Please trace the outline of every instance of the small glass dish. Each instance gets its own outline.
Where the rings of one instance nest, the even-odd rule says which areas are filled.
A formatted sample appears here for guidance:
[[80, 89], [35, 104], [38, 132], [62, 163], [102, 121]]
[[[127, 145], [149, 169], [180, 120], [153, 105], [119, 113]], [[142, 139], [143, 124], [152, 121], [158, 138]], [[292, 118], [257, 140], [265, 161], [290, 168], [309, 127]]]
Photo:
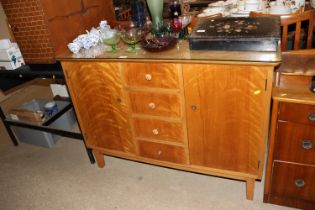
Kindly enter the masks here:
[[121, 35], [121, 39], [127, 44], [129, 44], [129, 48], [125, 51], [130, 52], [135, 52], [141, 48], [139, 48], [136, 47], [136, 44], [143, 39], [145, 35], [145, 31], [141, 28], [131, 27], [124, 27], [126, 28], [121, 28], [120, 31]]
[[120, 39], [120, 32], [116, 30], [112, 29], [114, 30], [110, 29], [112, 30], [106, 30], [106, 32], [101, 34], [101, 39], [103, 44], [104, 43], [110, 46], [111, 46], [111, 51], [109, 52], [116, 52], [118, 51], [117, 44], [119, 43]]
[[172, 48], [177, 44], [177, 40], [175, 37], [169, 36], [160, 37], [156, 37], [152, 36], [154, 37], [149, 37], [141, 41], [141, 47], [145, 50], [149, 52], [159, 52], [171, 49]]

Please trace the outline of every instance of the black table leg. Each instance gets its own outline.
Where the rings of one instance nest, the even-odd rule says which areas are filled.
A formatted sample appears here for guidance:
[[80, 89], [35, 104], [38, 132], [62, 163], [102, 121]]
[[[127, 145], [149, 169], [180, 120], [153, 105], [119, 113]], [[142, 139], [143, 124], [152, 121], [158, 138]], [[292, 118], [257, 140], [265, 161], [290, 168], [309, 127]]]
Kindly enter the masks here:
[[86, 148], [87, 153], [91, 164], [94, 164], [95, 163], [95, 159], [92, 152], [92, 149]]
[[6, 121], [5, 123], [5, 116], [3, 111], [1, 107], [0, 108], [0, 115], [2, 122], [3, 122], [6, 129], [11, 139], [11, 140], [16, 147], [18, 144], [18, 142], [10, 126]]

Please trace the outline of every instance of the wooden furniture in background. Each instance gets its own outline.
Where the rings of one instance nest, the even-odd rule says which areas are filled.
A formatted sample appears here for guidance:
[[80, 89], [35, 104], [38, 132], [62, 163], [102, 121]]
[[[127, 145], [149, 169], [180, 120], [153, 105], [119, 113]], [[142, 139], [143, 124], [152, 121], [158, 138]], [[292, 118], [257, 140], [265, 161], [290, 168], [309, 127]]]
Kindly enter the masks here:
[[[286, 52], [287, 48], [287, 42], [289, 34], [289, 28], [290, 26], [294, 26], [295, 28], [293, 36], [294, 38], [293, 50], [296, 50], [300, 49], [300, 44], [302, 32], [303, 29], [301, 27], [303, 22], [307, 21], [307, 27], [305, 33], [306, 45], [306, 49], [308, 49], [312, 48], [313, 37], [314, 27], [315, 11], [313, 10], [309, 10], [304, 12], [300, 12], [290, 15], [282, 15], [280, 16], [281, 20], [282, 34], [281, 43], [281, 50]], [[257, 16], [267, 16], [271, 14], [267, 14], [255, 12], [250, 12], [250, 16], [254, 17]]]
[[[147, 53], [140, 50], [137, 54], [129, 55], [131, 59], [120, 59], [124, 52], [113, 54], [105, 54], [95, 59], [75, 59], [71, 57], [64, 56], [61, 60], [67, 83], [88, 148], [93, 149], [99, 168], [104, 166], [103, 154], [184, 170], [246, 181], [246, 199], [253, 199], [255, 179], [261, 179], [264, 162], [264, 155], [266, 146], [273, 71], [278, 62], [270, 62], [275, 54], [250, 53], [220, 52], [189, 52], [188, 43], [183, 41], [178, 47], [168, 51], [159, 53]], [[269, 58], [264, 62], [253, 62], [262, 59]], [[239, 56], [249, 60], [241, 62]]]
[[307, 76], [281, 75], [281, 85], [273, 89], [273, 104], [271, 125], [269, 149], [264, 195], [264, 202], [310, 210], [315, 208], [315, 196], [314, 192], [315, 188], [315, 106], [315, 94], [309, 90], [310, 86], [311, 77]]
[[307, 50], [297, 50], [284, 53], [283, 62], [280, 67], [281, 71], [279, 86], [273, 88], [273, 103], [271, 124], [269, 148], [264, 194], [264, 202], [282, 205], [304, 209], [315, 209], [315, 198], [314, 193], [315, 187], [314, 183], [315, 175], [315, 94], [310, 91], [312, 78], [315, 74], [312, 63], [315, 56], [315, 49], [309, 49]]
[[111, 24], [115, 22], [114, 8], [112, 0], [89, 0], [91, 1], [75, 0], [71, 1], [57, 0], [53, 1], [49, 0], [26, 0], [22, 1], [0, 0], [1, 4], [2, 4], [15, 38], [22, 52], [24, 58], [27, 64], [48, 63], [55, 63], [55, 59], [56, 55], [68, 51], [67, 44], [80, 34], [85, 33], [93, 27], [97, 27], [101, 20], [107, 20]]

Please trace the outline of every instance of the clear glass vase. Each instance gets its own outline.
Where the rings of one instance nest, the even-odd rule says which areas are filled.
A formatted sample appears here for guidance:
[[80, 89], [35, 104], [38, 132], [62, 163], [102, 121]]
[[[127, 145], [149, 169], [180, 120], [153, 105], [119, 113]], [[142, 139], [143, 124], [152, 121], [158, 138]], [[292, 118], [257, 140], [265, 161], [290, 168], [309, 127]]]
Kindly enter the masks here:
[[152, 34], [156, 34], [155, 35], [160, 33], [163, 27], [163, 0], [146, 0], [147, 2], [147, 3], [151, 17], [151, 27], [150, 29]]

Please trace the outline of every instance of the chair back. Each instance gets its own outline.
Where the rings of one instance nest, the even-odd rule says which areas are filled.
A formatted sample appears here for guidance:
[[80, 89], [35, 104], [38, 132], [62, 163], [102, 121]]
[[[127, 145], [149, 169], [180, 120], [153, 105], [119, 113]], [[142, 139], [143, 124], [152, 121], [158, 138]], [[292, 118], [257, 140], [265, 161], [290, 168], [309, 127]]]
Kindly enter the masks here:
[[[312, 48], [313, 35], [314, 25], [315, 12], [314, 10], [310, 10], [308, 11], [296, 13], [289, 15], [282, 15], [280, 16], [281, 20], [282, 33], [281, 42], [281, 50], [283, 51], [287, 51], [287, 43], [289, 31], [289, 27], [292, 25], [295, 25], [294, 36], [294, 41], [293, 50], [297, 50], [300, 49], [301, 31], [302, 22], [304, 22], [308, 21], [307, 30], [305, 36], [306, 34], [306, 49], [308, 49]], [[255, 12], [250, 12], [250, 16], [252, 17], [263, 16], [269, 16], [270, 14], [259, 13]]]

